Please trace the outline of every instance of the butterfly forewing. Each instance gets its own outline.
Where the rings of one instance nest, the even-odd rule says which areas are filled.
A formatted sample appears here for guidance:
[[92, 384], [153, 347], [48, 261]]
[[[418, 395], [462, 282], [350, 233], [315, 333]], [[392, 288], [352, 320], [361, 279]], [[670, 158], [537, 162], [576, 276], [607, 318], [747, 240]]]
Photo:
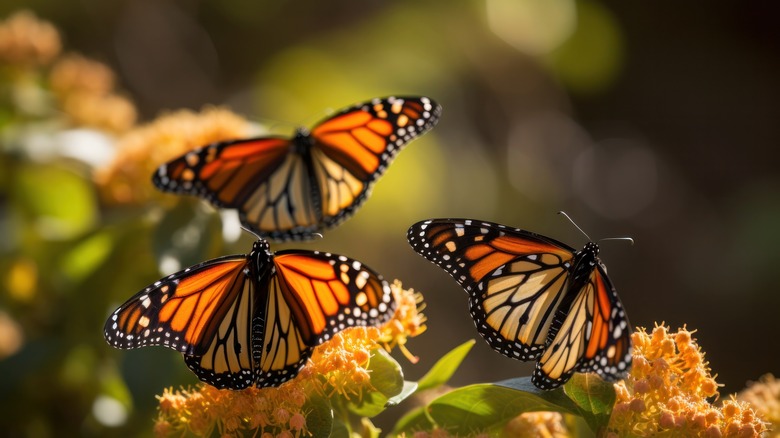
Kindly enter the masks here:
[[491, 223], [466, 220], [431, 220], [412, 225], [409, 232], [409, 241], [415, 250], [450, 273], [470, 294], [470, 310], [479, 332], [493, 348], [505, 355], [523, 360], [536, 359], [545, 343], [553, 311], [563, 295], [567, 270], [573, 252], [562, 245], [533, 234]]
[[202, 354], [206, 352], [223, 318], [230, 312], [234, 302], [241, 296], [249, 279], [245, 272], [247, 265], [247, 256], [230, 256], [205, 262], [169, 276], [157, 282], [138, 293], [115, 311], [105, 325], [104, 333], [108, 342], [115, 347], [127, 349], [145, 346], [160, 345], [189, 354]]
[[330, 338], [336, 333], [348, 327], [359, 326], [377, 326], [383, 324], [392, 316], [396, 304], [389, 286], [380, 275], [358, 261], [347, 257], [318, 252], [298, 251], [282, 251], [274, 259], [282, 288], [289, 304], [290, 311], [305, 343], [309, 345], [316, 345]]
[[281, 166], [290, 147], [290, 140], [270, 137], [216, 143], [194, 150], [159, 167], [152, 179], [156, 187], [164, 191], [201, 196], [220, 207], [239, 208], [257, 187]]
[[426, 97], [388, 97], [361, 104], [345, 110], [318, 124], [312, 130], [311, 136], [314, 141], [312, 160], [322, 199], [322, 220], [327, 227], [334, 226], [347, 217], [364, 202], [374, 181], [382, 175], [389, 164], [405, 144], [432, 128], [438, 120], [441, 109], [437, 103]]

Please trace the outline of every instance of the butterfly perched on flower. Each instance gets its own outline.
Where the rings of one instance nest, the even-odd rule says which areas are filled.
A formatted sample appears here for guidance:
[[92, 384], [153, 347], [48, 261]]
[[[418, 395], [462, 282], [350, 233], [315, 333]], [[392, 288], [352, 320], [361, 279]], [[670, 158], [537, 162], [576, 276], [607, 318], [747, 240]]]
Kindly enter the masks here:
[[574, 372], [595, 372], [608, 381], [619, 380], [626, 375], [631, 365], [630, 326], [619, 298], [598, 256], [599, 246], [591, 241], [580, 251], [553, 239], [530, 232], [493, 223], [466, 219], [432, 219], [413, 224], [408, 231], [408, 240], [414, 250], [449, 273], [469, 294], [470, 311], [479, 332], [493, 349], [511, 358], [537, 361], [532, 378], [534, 385], [542, 389], [552, 389], [565, 383]]
[[147, 346], [164, 346], [181, 352], [188, 367], [203, 381], [219, 388], [240, 389], [252, 386], [276, 386], [296, 376], [312, 353], [313, 347], [329, 339], [338, 332], [351, 326], [377, 326], [389, 320], [397, 305], [390, 288], [381, 276], [358, 261], [343, 256], [315, 251], [289, 250], [272, 254], [266, 241], [258, 240], [249, 254], [226, 256], [207, 261], [166, 277], [143, 289], [113, 312], [105, 324], [104, 337], [115, 348], [129, 349]]
[[159, 167], [152, 179], [155, 186], [163, 191], [200, 196], [220, 208], [237, 209], [242, 224], [261, 237], [279, 241], [312, 239], [319, 231], [334, 226], [353, 214], [367, 198], [374, 183], [405, 144], [432, 128], [438, 120], [442, 108], [428, 97], [389, 97], [358, 104], [341, 111], [315, 125], [311, 130], [299, 129], [293, 138], [279, 137], [263, 137], [216, 143], [194, 150]]

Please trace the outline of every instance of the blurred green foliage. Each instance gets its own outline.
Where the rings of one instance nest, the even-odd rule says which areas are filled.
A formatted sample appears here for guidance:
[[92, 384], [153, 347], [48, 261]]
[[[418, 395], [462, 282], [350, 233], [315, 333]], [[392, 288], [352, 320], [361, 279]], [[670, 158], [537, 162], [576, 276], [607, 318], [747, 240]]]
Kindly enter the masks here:
[[[780, 133], [777, 127], [777, 28], [759, 6], [713, 2], [705, 8], [665, 1], [639, 5], [592, 0], [559, 0], [544, 10], [529, 0], [355, 2], [346, 0], [297, 2], [137, 1], [67, 3], [11, 0], [0, 5], [0, 18], [25, 7], [59, 27], [65, 51], [77, 51], [113, 66], [121, 86], [117, 93], [134, 101], [144, 123], [166, 110], [224, 104], [284, 135], [325, 116], [327, 110], [387, 94], [419, 94], [433, 97], [445, 107], [439, 127], [404, 150], [377, 185], [371, 198], [355, 217], [306, 247], [348, 254], [426, 294], [430, 330], [409, 346], [421, 359], [420, 366], [403, 366], [412, 381], [451, 347], [476, 336], [462, 290], [408, 248], [403, 236], [410, 223], [429, 217], [475, 217], [538, 231], [576, 244], [583, 238], [553, 214], [564, 208], [593, 236], [632, 234], [638, 244], [633, 250], [610, 245], [603, 254], [633, 324], [647, 326], [658, 320], [697, 329], [712, 366], [732, 393], [765, 372], [780, 374], [777, 353], [766, 350], [766, 335], [778, 332], [775, 268], [778, 263], [780, 184], [777, 168]], [[138, 204], [114, 204], [100, 197], [94, 175], [100, 145], [81, 143], [86, 152], [73, 153], [62, 134], [97, 130], [111, 151], [127, 132], [110, 132], [75, 122], [49, 86], [46, 65], [17, 65], [0, 55], [0, 141], [0, 411], [0, 428], [9, 436], [150, 436], [156, 401], [161, 388], [196, 382], [178, 354], [165, 349], [113, 350], [102, 339], [103, 322], [117, 305], [167, 272], [221, 255], [247, 252], [252, 239], [224, 240], [222, 217], [199, 201], [161, 198]], [[527, 374], [532, 366], [500, 357], [479, 340], [454, 379], [459, 385]], [[643, 151], [654, 179], [637, 181], [635, 168], [589, 161], [613, 139], [610, 151]], [[553, 181], [512, 177], [527, 168], [543, 167]], [[403, 412], [389, 408], [377, 422], [386, 432]], [[646, 200], [625, 215], [619, 197]], [[511, 18], [504, 27], [491, 14]]]

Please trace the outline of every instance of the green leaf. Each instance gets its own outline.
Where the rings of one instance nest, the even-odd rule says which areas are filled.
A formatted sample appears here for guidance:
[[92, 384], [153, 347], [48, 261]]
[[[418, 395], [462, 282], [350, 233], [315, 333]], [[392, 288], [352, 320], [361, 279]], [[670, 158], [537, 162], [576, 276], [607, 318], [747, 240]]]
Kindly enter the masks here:
[[399, 404], [404, 400], [410, 396], [417, 390], [418, 386], [417, 382], [408, 381], [404, 381], [403, 387], [402, 391], [398, 394], [390, 398], [387, 402], [386, 407], [390, 407], [395, 406]]
[[87, 179], [69, 170], [49, 165], [27, 165], [18, 169], [13, 187], [15, 200], [30, 217], [33, 225], [37, 228], [37, 232], [45, 238], [55, 240], [63, 240], [73, 238], [88, 230], [95, 222], [98, 215], [95, 195], [92, 187]]
[[[562, 390], [547, 391], [533, 390], [528, 377], [504, 382], [500, 384], [476, 384], [457, 389], [434, 400], [428, 407], [428, 415], [438, 425], [460, 435], [474, 434], [484, 432], [498, 433], [508, 421], [525, 412], [550, 411], [565, 413], [577, 413], [577, 407], [564, 395]], [[514, 388], [525, 388], [520, 390]]]
[[86, 238], [69, 250], [63, 257], [61, 263], [61, 270], [71, 281], [80, 281], [98, 269], [110, 254], [114, 244], [114, 237], [108, 232], [98, 232]]
[[315, 433], [312, 433], [312, 436], [318, 437], [319, 436], [327, 436], [330, 438], [351, 438], [352, 433], [351, 428], [347, 423], [337, 418], [334, 418], [333, 427], [329, 435], [319, 435]]
[[349, 411], [359, 416], [372, 417], [383, 411], [387, 405], [391, 397], [398, 395], [404, 388], [404, 382], [401, 367], [383, 348], [378, 348], [373, 351], [368, 368], [370, 375], [370, 382], [374, 390], [364, 392], [360, 401], [350, 401], [347, 405]]
[[563, 387], [565, 394], [577, 405], [579, 413], [585, 420], [592, 430], [597, 434], [606, 428], [615, 402], [616, 396], [613, 385], [598, 377], [598, 375], [591, 373], [587, 374], [575, 373], [572, 377]]
[[561, 388], [549, 391], [540, 389], [533, 385], [530, 377], [520, 377], [497, 382], [494, 384], [501, 386], [535, 395], [547, 401], [559, 405], [568, 412], [576, 413], [578, 408], [576, 404], [572, 402]]
[[435, 363], [431, 368], [418, 382], [417, 390], [422, 391], [436, 387], [446, 383], [451, 377], [460, 365], [476, 342], [472, 339], [455, 348], [446, 354]]
[[419, 407], [410, 411], [398, 420], [394, 427], [394, 428], [390, 435], [394, 436], [403, 433], [410, 435], [417, 431], [430, 431], [434, 427], [434, 423], [430, 419], [427, 414], [426, 407]]
[[314, 436], [319, 437], [319, 436], [326, 437], [331, 436], [334, 426], [333, 412], [330, 405], [326, 399], [319, 397], [314, 397], [307, 400], [302, 409], [307, 412], [306, 419], [306, 425], [309, 432]]

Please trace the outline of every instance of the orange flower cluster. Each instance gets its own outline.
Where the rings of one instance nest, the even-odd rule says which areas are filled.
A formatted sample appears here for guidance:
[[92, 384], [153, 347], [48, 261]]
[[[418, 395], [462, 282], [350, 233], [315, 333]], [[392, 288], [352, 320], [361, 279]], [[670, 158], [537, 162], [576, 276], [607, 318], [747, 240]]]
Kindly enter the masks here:
[[556, 412], [526, 412], [513, 419], [508, 422], [503, 431], [503, 436], [520, 437], [534, 437], [565, 438], [571, 435], [564, 423], [563, 415]]
[[[262, 388], [248, 388], [240, 391], [220, 390], [205, 384], [199, 384], [196, 389], [175, 391], [167, 389], [158, 398], [160, 402], [159, 415], [155, 425], [155, 435], [160, 436], [179, 435], [186, 431], [202, 436], [209, 436], [216, 430], [222, 436], [234, 436], [244, 431], [255, 431], [257, 436], [296, 437], [308, 433], [306, 422], [307, 410], [305, 404], [314, 396], [330, 397], [337, 394], [349, 400], [355, 397], [358, 401], [371, 387], [368, 365], [372, 352], [381, 347], [378, 342], [382, 329], [356, 327], [341, 332], [328, 341], [315, 348], [310, 360], [297, 377], [278, 387]], [[400, 306], [393, 317], [385, 326], [392, 324], [405, 325], [404, 319], [416, 314], [419, 293], [402, 289], [398, 281], [391, 286]]]
[[668, 328], [662, 325], [654, 328], [651, 334], [641, 327], [632, 336], [634, 348], [632, 372], [625, 380], [615, 384], [617, 399], [609, 424], [610, 436], [693, 436], [710, 437], [733, 436], [745, 437], [760, 436], [766, 429], [765, 425], [748, 405], [733, 398], [725, 401], [720, 409], [706, 400], [718, 394], [718, 385], [710, 373], [709, 367], [691, 332], [684, 328], [675, 333], [670, 333]]
[[[404, 293], [395, 293], [398, 303], [398, 308], [393, 319], [383, 326], [379, 337], [379, 341], [389, 351], [397, 346], [403, 353], [411, 363], [416, 363], [419, 359], [408, 350], [405, 345], [409, 337], [415, 337], [423, 333], [426, 329], [425, 323], [427, 319], [422, 312], [425, 307], [421, 293], [414, 293], [413, 289], [410, 289]], [[396, 291], [402, 291], [401, 283], [397, 280], [391, 287]]]
[[737, 399], [748, 403], [754, 408], [761, 418], [771, 424], [771, 431], [768, 438], [780, 438], [780, 380], [776, 379], [773, 375], [768, 374], [761, 377], [759, 381], [751, 383], [748, 388], [738, 394]]
[[220, 390], [208, 385], [199, 385], [196, 390], [179, 390], [165, 389], [162, 395], [158, 397], [160, 414], [153, 429], [157, 436], [169, 436], [182, 433], [185, 428], [197, 436], [211, 436], [216, 429], [221, 437], [235, 436], [242, 430], [257, 430], [277, 436], [285, 432], [291, 436], [298, 436], [307, 429], [303, 409], [307, 397], [301, 385], [286, 384], [277, 388], [248, 388], [242, 391]]
[[[415, 432], [410, 435], [403, 433], [397, 435], [397, 438], [458, 438], [464, 435], [458, 435], [449, 433], [446, 429], [435, 428], [431, 431], [421, 431]], [[488, 438], [490, 435], [487, 433], [480, 433], [478, 434], [472, 434], [466, 435], [470, 438]], [[517, 435], [520, 436], [545, 436], [543, 435]], [[508, 436], [516, 436], [514, 435], [505, 435]]]
[[38, 19], [32, 12], [24, 10], [16, 12], [0, 23], [0, 65], [7, 65], [15, 67], [36, 67], [49, 64], [60, 52], [61, 48], [60, 36], [57, 30], [51, 23]]
[[99, 62], [87, 59], [77, 54], [70, 54], [59, 59], [53, 66], [49, 76], [50, 87], [61, 108], [75, 126], [90, 126], [116, 133], [122, 133], [131, 128], [135, 123], [137, 115], [135, 107], [128, 99], [115, 93], [115, 75], [109, 67]]
[[[15, 13], [0, 24], [0, 66], [8, 67], [2, 72], [7, 72], [14, 106], [37, 117], [64, 114], [72, 125], [92, 127], [115, 133], [121, 133], [133, 126], [136, 119], [136, 107], [126, 98], [116, 94], [114, 73], [105, 65], [74, 54], [60, 57], [61, 43], [58, 31], [51, 23], [39, 19], [31, 12], [23, 10]], [[53, 102], [57, 108], [51, 108]]]
[[165, 162], [196, 148], [215, 142], [245, 137], [250, 134], [250, 124], [244, 119], [226, 109], [209, 107], [198, 113], [188, 110], [181, 110], [163, 116], [148, 124], [132, 130], [123, 136], [118, 143], [116, 156], [109, 165], [96, 171], [94, 178], [105, 201], [114, 204], [142, 203], [157, 194], [149, 182], [152, 174], [158, 166]]

